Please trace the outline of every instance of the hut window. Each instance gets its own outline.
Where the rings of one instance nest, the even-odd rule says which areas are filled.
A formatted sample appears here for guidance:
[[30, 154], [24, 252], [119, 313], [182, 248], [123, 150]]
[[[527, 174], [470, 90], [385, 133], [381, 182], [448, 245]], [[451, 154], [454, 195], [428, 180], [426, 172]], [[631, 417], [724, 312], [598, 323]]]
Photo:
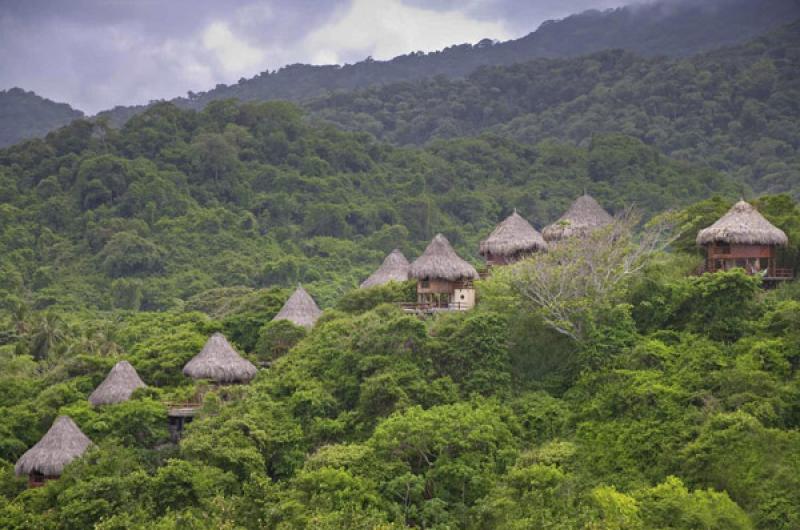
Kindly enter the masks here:
[[424, 288], [428, 288], [430, 283], [428, 278], [425, 278], [421, 280], [421, 287]]
[[465, 295], [463, 294], [461, 294], [460, 297], [461, 300], [464, 300], [465, 299]]
[[41, 473], [37, 471], [32, 471], [29, 475], [29, 481], [30, 485], [35, 486], [39, 486], [45, 484], [45, 476]]
[[730, 245], [728, 244], [720, 244], [718, 247], [718, 252], [721, 254], [730, 254]]

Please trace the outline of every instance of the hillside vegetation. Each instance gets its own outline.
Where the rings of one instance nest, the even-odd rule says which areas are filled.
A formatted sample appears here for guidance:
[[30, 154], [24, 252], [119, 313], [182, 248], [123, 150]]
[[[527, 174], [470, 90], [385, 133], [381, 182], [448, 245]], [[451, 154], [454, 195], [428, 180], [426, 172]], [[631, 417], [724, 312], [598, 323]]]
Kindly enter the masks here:
[[[245, 101], [278, 99], [300, 101], [334, 91], [348, 91], [395, 82], [415, 80], [437, 76], [460, 79], [483, 65], [509, 65], [537, 58], [573, 57], [610, 49], [624, 49], [642, 56], [685, 56], [726, 45], [743, 42], [800, 17], [800, 4], [793, 0], [712, 0], [699, 3], [682, 0], [663, 0], [600, 11], [593, 10], [542, 24], [538, 29], [521, 38], [504, 42], [494, 42], [488, 38], [476, 43], [455, 44], [443, 50], [428, 53], [414, 52], [386, 61], [367, 59], [354, 64], [317, 66], [304, 64], [288, 65], [275, 71], [265, 71], [250, 79], [242, 79], [234, 85], [220, 85], [208, 91], [191, 93], [185, 98], [177, 98], [172, 102], [182, 107], [200, 109], [213, 100], [235, 98]], [[119, 107], [106, 113], [114, 123], [120, 124], [143, 107]]]
[[540, 60], [512, 66], [482, 68], [462, 80], [449, 80], [443, 77], [412, 83], [402, 83], [321, 98], [309, 105], [313, 113], [344, 128], [365, 131], [396, 144], [424, 144], [432, 139], [460, 137], [490, 131], [530, 144], [552, 138], [584, 146], [589, 145], [596, 134], [614, 132], [633, 136], [673, 157], [693, 161], [733, 175], [759, 191], [800, 193], [797, 176], [800, 171], [800, 75], [800, 21], [745, 45], [712, 52], [687, 59], [647, 59], [622, 51], [609, 51], [574, 59]]
[[715, 194], [734, 197], [742, 191], [740, 185], [718, 173], [668, 159], [635, 139], [620, 135], [599, 136], [585, 149], [545, 141], [532, 147], [493, 137], [436, 142], [424, 149], [402, 149], [378, 142], [366, 134], [341, 132], [331, 126], [316, 127], [304, 121], [300, 109], [288, 103], [241, 104], [230, 101], [214, 103], [198, 114], [163, 103], [132, 119], [121, 131], [82, 120], [47, 137], [0, 151], [1, 226], [0, 257], [6, 308], [19, 299], [39, 309], [52, 305], [160, 309], [179, 306], [194, 295], [216, 287], [306, 284], [325, 306], [364, 279], [393, 247], [415, 257], [436, 232], [444, 232], [465, 257], [475, 260], [479, 239], [515, 207], [540, 227], [558, 217], [574, 198], [587, 189], [613, 211], [634, 203], [650, 214]]
[[[107, 119], [83, 120], [0, 151], [0, 528], [14, 530], [423, 529], [512, 530], [792, 530], [800, 527], [800, 282], [769, 287], [741, 270], [697, 275], [703, 257], [694, 239], [743, 195], [789, 239], [778, 252], [779, 265], [800, 270], [800, 208], [797, 203], [798, 25], [751, 43], [685, 60], [643, 59], [623, 51], [479, 70], [460, 82], [439, 78], [321, 99], [305, 108], [289, 102], [210, 101], [201, 111], [158, 102], [114, 129]], [[477, 282], [477, 307], [421, 318], [398, 307], [416, 297], [414, 281], [356, 289], [394, 247], [413, 260], [438, 231], [445, 234], [461, 256], [481, 268], [477, 243], [515, 208], [539, 229], [556, 219], [585, 191], [616, 216], [614, 222], [580, 239], [566, 240]], [[13, 467], [61, 415], [69, 415], [94, 444], [56, 479], [31, 490]], [[219, 385], [185, 376], [182, 368], [219, 331], [259, 370], [249, 385]], [[124, 402], [94, 408], [87, 398], [120, 360], [128, 360], [146, 384]], [[300, 282], [325, 311], [312, 329], [272, 320]], [[170, 442], [167, 407], [192, 401], [201, 406], [177, 445]]]
[[66, 103], [57, 103], [18, 88], [12, 88], [8, 90], [0, 90], [0, 148], [14, 144], [26, 139], [40, 137], [83, 116], [81, 111], [73, 109]]
[[[291, 64], [274, 71], [266, 71], [232, 85], [221, 84], [210, 90], [193, 92], [171, 101], [182, 108], [200, 109], [212, 101], [234, 98], [246, 101], [282, 100], [303, 101], [335, 92], [358, 90], [391, 83], [413, 81], [440, 76], [447, 78], [463, 78], [482, 66], [512, 65], [538, 58], [575, 57], [611, 49], [623, 49], [644, 57], [664, 56], [682, 57], [723, 46], [744, 42], [800, 17], [800, 5], [794, 0], [715, 0], [700, 3], [683, 0], [663, 0], [602, 11], [589, 11], [542, 24], [539, 28], [524, 37], [504, 42], [496, 42], [487, 38], [477, 43], [455, 44], [443, 50], [428, 53], [414, 52], [386, 61], [367, 59], [353, 64], [337, 65]], [[6, 136], [0, 136], [0, 148], [30, 137], [40, 136], [70, 121], [53, 119], [30, 111], [23, 115], [0, 115], [0, 130], [7, 130]], [[99, 114], [118, 127], [145, 109], [147, 105], [117, 106]]]
[[[669, 159], [632, 137], [600, 134], [585, 148], [547, 142], [531, 147], [495, 137], [438, 141], [425, 148], [395, 148], [366, 135], [311, 125], [288, 103], [215, 102], [199, 113], [159, 104], [117, 130], [84, 121], [1, 152], [0, 318], [0, 527], [24, 529], [145, 528], [590, 528], [792, 528], [800, 524], [798, 329], [800, 298], [795, 283], [767, 293], [741, 272], [689, 278], [699, 261], [693, 235], [726, 211], [740, 185], [715, 172]], [[411, 300], [411, 285], [352, 290], [394, 246], [414, 257], [435, 231], [444, 231], [469, 260], [492, 225], [515, 206], [539, 226], [554, 219], [585, 188], [613, 211], [635, 202], [650, 216], [670, 207], [688, 206], [666, 217], [682, 231], [669, 254], [653, 254], [639, 271], [612, 288], [561, 300], [581, 335], [559, 333], [545, 311], [525, 295], [525, 276], [497, 270], [490, 281], [480, 282], [478, 309], [424, 321], [384, 302]], [[58, 414], [69, 414], [96, 445], [57, 481], [29, 491], [13, 474], [14, 461], [38, 440]], [[215, 330], [224, 332], [245, 355], [265, 368], [249, 386], [212, 388], [184, 377], [180, 370]], [[129, 360], [149, 386], [125, 403], [93, 410], [86, 399], [117, 359]], [[313, 331], [270, 322], [299, 280], [328, 309]], [[760, 199], [759, 209], [788, 234], [792, 243], [781, 259], [797, 266], [800, 210], [784, 195]], [[168, 443], [166, 404], [201, 397], [204, 409], [177, 446]], [[600, 242], [579, 242], [561, 249], [574, 258]], [[637, 246], [636, 239], [612, 239], [623, 256]], [[612, 268], [574, 277], [587, 283], [615, 272]], [[552, 267], [562, 259], [555, 254], [531, 267]], [[715, 193], [731, 198], [692, 202]]]

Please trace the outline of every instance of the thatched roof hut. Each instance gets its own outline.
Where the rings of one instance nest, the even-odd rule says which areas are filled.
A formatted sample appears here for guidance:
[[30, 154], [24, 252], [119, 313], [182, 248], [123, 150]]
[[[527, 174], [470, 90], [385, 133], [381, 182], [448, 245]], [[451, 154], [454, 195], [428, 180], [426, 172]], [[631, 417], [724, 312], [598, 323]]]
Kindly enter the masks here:
[[751, 205], [743, 200], [740, 200], [722, 217], [712, 225], [699, 232], [696, 240], [698, 245], [705, 245], [713, 243], [744, 245], [767, 245], [784, 246], [789, 242], [785, 233], [773, 225], [766, 219]]
[[69, 416], [59, 416], [54, 422], [46, 434], [30, 449], [21, 456], [17, 462], [15, 468], [16, 475], [28, 475], [35, 473], [50, 477], [60, 476], [65, 466], [75, 459], [83, 455], [92, 442], [79, 428]]
[[365, 280], [360, 284], [360, 288], [367, 288], [369, 287], [383, 285], [392, 281], [403, 282], [409, 280], [409, 273], [410, 263], [399, 249], [394, 249], [384, 260], [381, 266]]
[[256, 375], [257, 369], [252, 363], [240, 356], [221, 333], [214, 333], [208, 340], [202, 350], [184, 366], [183, 373], [195, 379], [209, 379], [221, 383], [229, 383], [248, 382]]
[[451, 281], [468, 280], [474, 280], [480, 277], [473, 266], [458, 256], [444, 235], [438, 233], [425, 250], [423, 254], [410, 265], [410, 276], [417, 279], [435, 278]]
[[573, 202], [569, 209], [555, 222], [545, 227], [542, 233], [545, 240], [549, 242], [561, 240], [574, 236], [582, 236], [594, 229], [610, 224], [613, 219], [609, 213], [604, 210], [596, 200], [586, 193]]
[[313, 299], [302, 286], [298, 285], [298, 287], [286, 302], [273, 320], [287, 320], [299, 326], [308, 328], [312, 328], [322, 313], [322, 312]]
[[89, 397], [90, 403], [95, 406], [120, 403], [128, 400], [136, 389], [147, 386], [139, 376], [134, 367], [127, 361], [120, 361], [113, 367], [104, 380], [93, 392]]
[[478, 252], [485, 257], [492, 256], [513, 256], [522, 253], [541, 251], [547, 249], [547, 244], [542, 236], [528, 221], [518, 214], [515, 208], [513, 213], [498, 225], [485, 240], [481, 241]]

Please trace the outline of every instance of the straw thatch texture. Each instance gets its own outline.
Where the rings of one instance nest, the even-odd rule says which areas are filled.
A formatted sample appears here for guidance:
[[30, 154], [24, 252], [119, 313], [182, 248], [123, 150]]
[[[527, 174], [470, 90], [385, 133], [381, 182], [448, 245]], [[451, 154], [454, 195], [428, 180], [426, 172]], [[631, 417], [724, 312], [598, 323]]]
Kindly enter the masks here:
[[479, 244], [479, 253], [484, 256], [490, 255], [503, 256], [512, 256], [522, 252], [532, 252], [546, 250], [547, 244], [542, 236], [528, 221], [518, 214], [515, 210], [511, 215], [498, 225], [488, 237]]
[[742, 200], [737, 203], [722, 217], [712, 225], [700, 231], [696, 240], [698, 245], [704, 245], [716, 242], [730, 244], [753, 245], [785, 245], [789, 242], [786, 234], [781, 230], [773, 225], [766, 219], [750, 204]]
[[576, 236], [584, 236], [593, 229], [607, 225], [614, 219], [602, 208], [596, 200], [587, 194], [585, 194], [576, 200], [564, 214], [554, 223], [544, 228], [542, 233], [545, 240], [549, 242]]
[[127, 361], [121, 361], [114, 366], [104, 380], [93, 392], [89, 397], [90, 403], [94, 406], [119, 403], [128, 400], [136, 389], [146, 386], [139, 376], [134, 367]]
[[322, 312], [313, 299], [305, 290], [302, 286], [298, 285], [297, 288], [278, 313], [272, 320], [287, 320], [299, 326], [308, 328], [312, 328], [322, 313]]
[[437, 234], [425, 250], [423, 254], [410, 265], [410, 276], [417, 279], [441, 279], [451, 281], [470, 279], [478, 279], [479, 275], [473, 266], [458, 256], [451, 246], [448, 240], [441, 234]]
[[409, 262], [399, 249], [394, 249], [384, 260], [381, 266], [371, 275], [360, 284], [361, 288], [383, 285], [392, 281], [403, 282], [409, 280]]
[[46, 476], [60, 476], [65, 466], [82, 455], [93, 442], [82, 432], [69, 416], [59, 416], [54, 422], [46, 434], [30, 449], [20, 457], [15, 466], [16, 475], [28, 475], [34, 472], [38, 472]]
[[209, 379], [221, 383], [248, 382], [256, 375], [257, 371], [256, 367], [238, 354], [224, 336], [220, 333], [214, 333], [208, 340], [200, 353], [188, 362], [183, 369], [184, 374], [195, 379]]

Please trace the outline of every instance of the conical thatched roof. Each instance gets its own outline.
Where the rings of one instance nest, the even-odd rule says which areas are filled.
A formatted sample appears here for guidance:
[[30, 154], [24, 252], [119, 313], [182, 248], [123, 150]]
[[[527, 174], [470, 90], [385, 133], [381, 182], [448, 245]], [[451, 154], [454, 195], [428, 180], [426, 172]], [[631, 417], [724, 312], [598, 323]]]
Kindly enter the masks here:
[[381, 266], [360, 285], [361, 288], [383, 285], [391, 281], [403, 282], [409, 280], [409, 262], [399, 249], [394, 249], [384, 260]]
[[195, 379], [209, 379], [221, 383], [248, 382], [256, 375], [257, 371], [256, 367], [238, 354], [224, 336], [220, 333], [214, 333], [208, 340], [200, 353], [188, 362], [183, 369], [184, 374]]
[[139, 376], [134, 367], [127, 361], [119, 361], [111, 370], [105, 379], [94, 391], [89, 397], [90, 403], [94, 406], [119, 403], [126, 401], [130, 398], [133, 392], [138, 388], [146, 386]]
[[786, 234], [781, 230], [773, 225], [766, 219], [751, 205], [741, 199], [722, 217], [712, 225], [700, 231], [696, 240], [698, 245], [704, 245], [716, 242], [731, 244], [776, 245], [785, 245], [789, 242]]
[[547, 244], [541, 234], [525, 219], [514, 210], [512, 214], [498, 225], [488, 237], [479, 244], [479, 253], [484, 256], [490, 254], [500, 256], [511, 256], [520, 252], [532, 252], [546, 250]]
[[322, 312], [313, 299], [302, 286], [298, 285], [297, 288], [278, 313], [272, 320], [287, 320], [299, 326], [310, 328], [315, 324]]
[[69, 416], [59, 416], [54, 422], [46, 434], [30, 449], [20, 457], [15, 466], [16, 475], [28, 475], [35, 471], [47, 476], [59, 476], [66, 465], [83, 454], [92, 443], [90, 439], [84, 434]]
[[456, 254], [446, 237], [441, 234], [437, 234], [425, 250], [423, 254], [410, 265], [410, 276], [419, 279], [430, 278], [454, 281], [465, 279], [478, 279], [479, 275], [474, 267]]
[[542, 235], [547, 242], [556, 241], [574, 236], [581, 236], [596, 228], [609, 224], [614, 219], [600, 205], [596, 200], [586, 193], [573, 202], [569, 209], [554, 223], [544, 228]]

